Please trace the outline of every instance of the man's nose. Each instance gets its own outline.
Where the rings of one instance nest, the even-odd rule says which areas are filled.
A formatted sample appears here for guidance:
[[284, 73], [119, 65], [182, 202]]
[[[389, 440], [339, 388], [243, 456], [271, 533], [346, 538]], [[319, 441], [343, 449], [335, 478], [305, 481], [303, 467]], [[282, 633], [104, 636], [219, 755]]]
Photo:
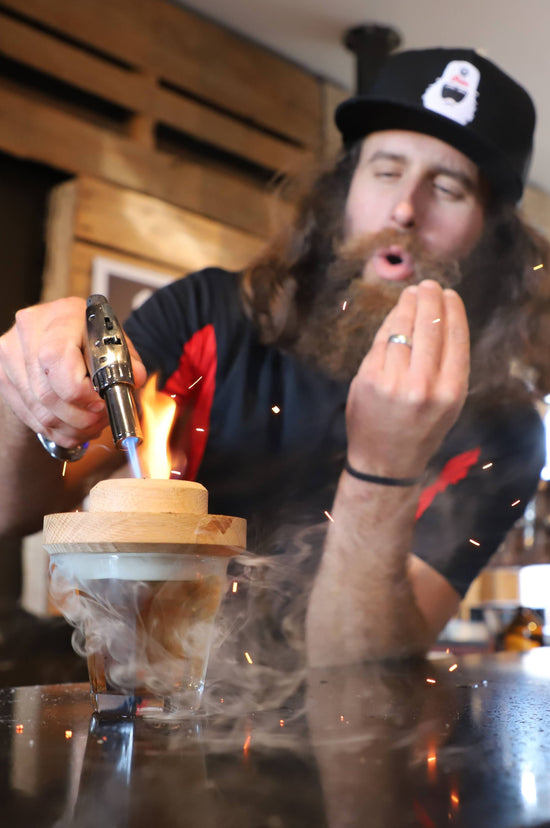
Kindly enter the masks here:
[[397, 195], [392, 212], [392, 220], [400, 229], [411, 229], [418, 225], [419, 215], [419, 194], [416, 187], [410, 186], [401, 190]]
[[394, 207], [392, 218], [398, 227], [405, 229], [412, 229], [415, 225], [415, 213], [413, 205], [410, 200], [401, 199]]

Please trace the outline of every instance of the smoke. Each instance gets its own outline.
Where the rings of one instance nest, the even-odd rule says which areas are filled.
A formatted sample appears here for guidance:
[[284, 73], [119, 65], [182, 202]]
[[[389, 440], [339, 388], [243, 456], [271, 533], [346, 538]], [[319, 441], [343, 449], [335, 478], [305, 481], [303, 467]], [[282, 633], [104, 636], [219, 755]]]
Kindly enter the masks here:
[[215, 617], [225, 586], [227, 558], [220, 556], [202, 557], [195, 555], [162, 553], [122, 554], [88, 553], [65, 553], [51, 555], [51, 593], [66, 618], [74, 626], [73, 645], [76, 652], [87, 658], [93, 692], [97, 695], [114, 691], [138, 697], [170, 695], [174, 708], [192, 708], [198, 705], [204, 684], [205, 671], [213, 635]]
[[75, 651], [87, 659], [93, 696], [99, 706], [109, 692], [138, 698], [142, 713], [151, 713], [159, 706], [150, 698], [168, 696], [170, 700], [165, 710], [181, 716], [181, 711], [200, 708], [205, 714], [240, 715], [248, 711], [277, 709], [299, 692], [305, 676], [304, 622], [309, 591], [303, 585], [311, 581], [312, 560], [320, 557], [319, 527], [288, 532], [294, 537], [284, 553], [272, 555], [239, 554], [230, 560], [222, 556], [201, 557], [195, 554], [145, 553], [64, 553], [51, 555], [51, 596], [74, 629], [72, 640]]
[[[246, 733], [248, 719], [254, 722], [254, 744], [256, 748], [287, 747], [299, 752], [304, 735], [295, 724], [305, 718], [304, 693], [308, 676], [305, 641], [305, 618], [315, 574], [321, 555], [328, 521], [305, 526], [287, 514], [275, 533], [257, 540], [255, 547], [261, 552], [247, 553], [231, 559], [228, 570], [228, 587], [218, 612], [203, 698], [200, 712], [219, 721], [227, 718], [227, 729], [219, 729], [217, 742], [212, 731], [208, 737], [209, 751], [226, 750], [229, 743], [242, 744], [243, 726]], [[281, 728], [281, 716], [287, 728]]]
[[279, 554], [254, 556], [244, 555], [234, 559], [229, 566], [230, 586], [218, 614], [215, 639], [212, 649], [203, 706], [206, 711], [219, 710], [222, 697], [224, 711], [235, 715], [247, 710], [271, 710], [285, 705], [292, 707], [306, 677], [305, 618], [315, 569], [320, 558], [325, 524], [302, 528], [286, 528], [289, 538]]

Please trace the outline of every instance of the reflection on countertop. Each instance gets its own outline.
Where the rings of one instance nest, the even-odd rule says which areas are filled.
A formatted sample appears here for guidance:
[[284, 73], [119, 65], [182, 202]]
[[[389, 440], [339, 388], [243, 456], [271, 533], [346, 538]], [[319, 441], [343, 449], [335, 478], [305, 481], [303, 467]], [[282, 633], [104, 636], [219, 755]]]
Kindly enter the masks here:
[[0, 690], [0, 751], [3, 825], [21, 828], [51, 828], [199, 826], [203, 828], [292, 828], [296, 826], [381, 828], [452, 825], [501, 828], [550, 824], [550, 727], [550, 648], [545, 647], [522, 654], [510, 653], [455, 656], [443, 653], [418, 663], [376, 664], [311, 671], [307, 685], [282, 708], [265, 710], [226, 710], [221, 696], [216, 706], [177, 725], [155, 725], [145, 720], [102, 720], [92, 717], [87, 685], [58, 685]]

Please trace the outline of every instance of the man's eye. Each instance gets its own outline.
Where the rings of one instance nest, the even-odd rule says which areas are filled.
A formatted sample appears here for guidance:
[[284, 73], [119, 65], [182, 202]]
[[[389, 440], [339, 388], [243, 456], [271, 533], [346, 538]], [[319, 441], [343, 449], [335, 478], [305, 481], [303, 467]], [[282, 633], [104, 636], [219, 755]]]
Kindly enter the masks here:
[[448, 184], [444, 182], [438, 182], [436, 181], [434, 187], [445, 196], [452, 199], [457, 200], [463, 197], [463, 192], [460, 188], [453, 184]]
[[375, 170], [375, 177], [383, 179], [393, 179], [399, 177], [399, 172], [395, 170]]

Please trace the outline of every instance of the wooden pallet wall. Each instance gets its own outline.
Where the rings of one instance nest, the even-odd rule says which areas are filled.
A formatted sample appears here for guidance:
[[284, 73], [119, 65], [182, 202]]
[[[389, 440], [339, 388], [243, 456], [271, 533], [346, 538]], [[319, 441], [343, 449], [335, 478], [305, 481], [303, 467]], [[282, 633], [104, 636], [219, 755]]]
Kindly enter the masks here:
[[291, 171], [320, 155], [326, 142], [326, 83], [278, 56], [166, 0], [0, 0], [0, 151], [43, 162], [70, 173], [92, 176], [134, 189], [255, 233], [269, 233], [269, 199], [265, 185], [275, 173]]
[[85, 297], [90, 293], [90, 279], [95, 257], [106, 258], [129, 265], [150, 269], [172, 279], [207, 266], [221, 266], [231, 270], [240, 270], [264, 247], [265, 241], [260, 237], [170, 204], [154, 197], [91, 178], [81, 177], [56, 187], [52, 194], [46, 234], [47, 259], [44, 273], [42, 301], [47, 301], [70, 295]]

